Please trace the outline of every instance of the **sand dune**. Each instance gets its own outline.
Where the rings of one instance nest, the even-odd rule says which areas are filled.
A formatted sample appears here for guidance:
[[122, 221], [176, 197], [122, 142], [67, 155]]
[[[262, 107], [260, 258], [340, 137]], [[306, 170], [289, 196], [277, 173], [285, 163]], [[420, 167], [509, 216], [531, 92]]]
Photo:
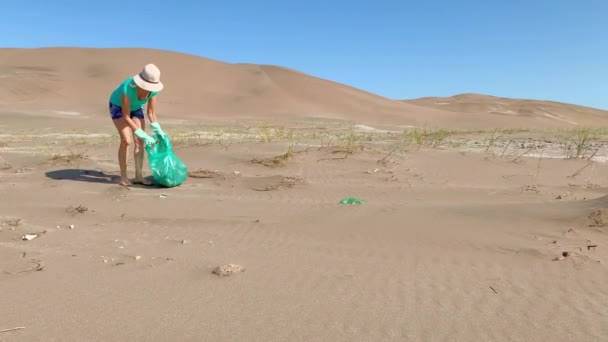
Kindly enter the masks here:
[[[51, 108], [68, 111], [77, 111], [105, 116], [107, 96], [122, 79], [140, 70], [142, 63], [154, 62], [161, 68], [166, 89], [162, 95], [162, 110], [176, 117], [241, 117], [278, 116], [286, 118], [301, 116], [323, 116], [352, 119], [388, 120], [415, 122], [415, 115], [407, 115], [416, 107], [400, 103], [337, 83], [313, 77], [281, 67], [244, 64], [230, 64], [193, 56], [166, 51], [135, 49], [89, 49], [51, 48], [26, 50], [4, 50], [0, 58], [2, 77], [0, 81], [0, 95], [3, 99], [2, 106], [4, 110], [26, 109], [47, 110]], [[432, 109], [422, 109], [427, 113], [440, 112]]]
[[541, 122], [545, 124], [560, 123], [574, 125], [578, 124], [599, 125], [605, 125], [608, 111], [570, 104], [548, 101], [521, 99], [515, 99], [478, 94], [462, 94], [450, 97], [428, 97], [411, 100], [406, 100], [402, 102], [421, 106], [459, 113], [472, 113], [480, 115], [480, 120], [493, 120], [493, 117], [502, 116], [510, 120], [522, 122]]
[[[578, 123], [593, 124], [608, 124], [608, 115], [603, 111], [546, 102], [517, 102], [518, 104], [504, 104], [502, 99], [486, 97], [457, 97], [451, 100], [440, 100], [451, 105], [438, 105], [436, 99], [424, 99], [409, 101], [396, 101], [342, 84], [278, 66], [243, 64], [232, 64], [174, 52], [146, 49], [112, 49], [44, 48], [40, 49], [2, 49], [0, 55], [0, 110], [6, 112], [48, 112], [79, 113], [99, 118], [106, 118], [107, 96], [122, 79], [138, 71], [144, 63], [153, 62], [161, 68], [166, 89], [162, 94], [161, 113], [172, 118], [202, 119], [209, 118], [261, 118], [265, 117], [286, 118], [318, 116], [350, 120], [367, 123], [465, 128], [510, 127], [568, 127]], [[488, 113], [501, 113], [501, 115], [484, 115]]]

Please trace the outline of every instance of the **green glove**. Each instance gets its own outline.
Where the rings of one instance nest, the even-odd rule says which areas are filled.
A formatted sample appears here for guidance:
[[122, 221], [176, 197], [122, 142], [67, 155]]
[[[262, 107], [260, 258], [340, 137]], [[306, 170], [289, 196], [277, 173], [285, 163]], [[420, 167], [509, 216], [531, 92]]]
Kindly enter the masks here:
[[153, 131], [157, 134], [161, 136], [165, 136], [166, 135], [164, 131], [161, 128], [160, 124], [157, 122], [153, 122], [149, 125], [151, 125]]
[[141, 129], [137, 129], [134, 133], [135, 135], [141, 139], [148, 145], [153, 144], [156, 142], [154, 139]]

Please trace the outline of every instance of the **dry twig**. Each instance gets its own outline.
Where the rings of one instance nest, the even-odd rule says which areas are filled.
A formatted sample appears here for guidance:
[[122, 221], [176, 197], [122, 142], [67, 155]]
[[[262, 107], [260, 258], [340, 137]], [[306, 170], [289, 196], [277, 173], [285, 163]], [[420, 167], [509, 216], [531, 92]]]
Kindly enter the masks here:
[[588, 167], [594, 163], [592, 161], [590, 162], [578, 170], [574, 173], [571, 175], [567, 177], [569, 178], [573, 178], [577, 176], [584, 170]]
[[16, 327], [14, 328], [7, 329], [3, 330], [0, 330], [0, 333], [10, 332], [13, 331], [25, 329], [25, 327]]
[[515, 163], [524, 156], [530, 152], [535, 148], [532, 147], [530, 148], [518, 156], [514, 159], [511, 161]]

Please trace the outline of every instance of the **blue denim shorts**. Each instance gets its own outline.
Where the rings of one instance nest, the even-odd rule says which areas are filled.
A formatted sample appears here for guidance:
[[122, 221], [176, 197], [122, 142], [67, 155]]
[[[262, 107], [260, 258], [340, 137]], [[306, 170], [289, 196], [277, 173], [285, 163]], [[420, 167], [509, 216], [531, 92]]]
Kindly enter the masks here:
[[[111, 116], [113, 120], [121, 119], [123, 117], [122, 108], [111, 103], [109, 103], [109, 109]], [[130, 112], [130, 117], [133, 118], [144, 119], [144, 113], [142, 108], [138, 109]]]

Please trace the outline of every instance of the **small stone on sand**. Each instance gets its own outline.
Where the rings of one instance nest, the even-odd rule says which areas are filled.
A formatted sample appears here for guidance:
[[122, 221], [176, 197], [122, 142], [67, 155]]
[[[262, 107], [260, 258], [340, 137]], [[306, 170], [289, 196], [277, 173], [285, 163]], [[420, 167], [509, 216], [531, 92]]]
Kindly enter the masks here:
[[230, 276], [236, 273], [244, 272], [246, 270], [242, 266], [234, 264], [229, 264], [225, 265], [219, 266], [218, 267], [214, 269], [212, 273], [223, 277]]
[[142, 257], [140, 256], [136, 256], [133, 258], [137, 261], [142, 259]]

